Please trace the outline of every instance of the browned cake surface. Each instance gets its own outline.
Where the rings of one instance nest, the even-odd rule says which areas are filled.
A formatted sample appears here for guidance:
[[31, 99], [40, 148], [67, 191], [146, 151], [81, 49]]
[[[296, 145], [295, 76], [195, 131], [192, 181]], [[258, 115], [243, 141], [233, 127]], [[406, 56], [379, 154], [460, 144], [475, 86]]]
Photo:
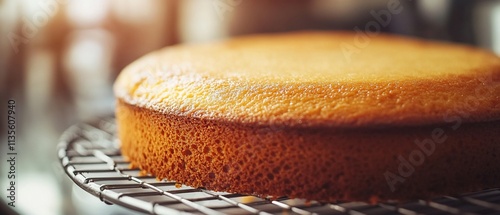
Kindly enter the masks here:
[[[417, 127], [385, 129], [360, 129], [336, 130], [328, 127], [304, 129], [305, 128], [272, 127], [199, 119], [159, 113], [148, 109], [131, 106], [120, 101], [117, 106], [117, 114], [123, 153], [130, 158], [132, 164], [160, 178], [174, 179], [181, 183], [197, 187], [205, 187], [213, 190], [265, 195], [298, 197], [325, 201], [344, 200], [360, 200], [367, 201], [375, 197], [382, 199], [399, 199], [424, 198], [440, 194], [452, 194], [499, 185], [500, 173], [500, 153], [499, 140], [500, 123], [463, 124], [455, 131], [452, 126]], [[411, 153], [422, 154], [421, 158], [416, 155], [412, 155], [416, 165], [412, 164], [415, 169], [412, 175], [401, 175], [398, 169], [402, 163], [397, 156], [401, 156], [409, 162]], [[392, 192], [385, 176], [386, 172], [391, 172], [405, 180], [392, 183], [396, 191]], [[434, 145], [434, 152], [427, 155], [414, 143], [425, 141]], [[432, 149], [429, 144], [425, 144], [426, 149]], [[412, 172], [404, 170], [403, 174]]]
[[500, 59], [493, 54], [469, 47], [436, 43], [382, 35], [372, 39], [370, 44], [347, 60], [341, 49], [341, 43], [352, 43], [354, 35], [347, 33], [329, 33], [307, 32], [286, 35], [256, 36], [209, 44], [177, 46], [164, 49], [146, 56], [125, 69], [115, 84], [115, 93], [118, 98], [116, 114], [123, 154], [129, 158], [132, 164], [160, 178], [175, 180], [192, 186], [224, 191], [264, 195], [298, 197], [325, 201], [344, 200], [404, 199], [454, 193], [498, 185], [500, 180], [500, 147]]
[[[473, 97], [475, 109], [469, 109], [470, 115], [466, 121], [480, 121], [500, 118], [500, 107], [499, 102], [500, 88], [496, 87], [500, 81], [500, 59], [491, 53], [470, 47], [450, 44], [437, 43], [398, 37], [380, 35], [372, 39], [369, 45], [347, 58], [342, 48], [346, 44], [354, 45], [354, 34], [306, 32], [281, 35], [245, 37], [209, 44], [185, 45], [170, 47], [149, 54], [127, 67], [118, 78], [115, 87], [115, 95], [130, 104], [166, 113], [208, 119], [219, 119], [236, 122], [270, 124], [283, 124], [301, 126], [328, 125], [342, 127], [351, 127], [385, 125], [421, 125], [441, 122], [451, 107], [462, 106], [463, 102]], [[486, 84], [494, 86], [479, 91], [478, 86]]]

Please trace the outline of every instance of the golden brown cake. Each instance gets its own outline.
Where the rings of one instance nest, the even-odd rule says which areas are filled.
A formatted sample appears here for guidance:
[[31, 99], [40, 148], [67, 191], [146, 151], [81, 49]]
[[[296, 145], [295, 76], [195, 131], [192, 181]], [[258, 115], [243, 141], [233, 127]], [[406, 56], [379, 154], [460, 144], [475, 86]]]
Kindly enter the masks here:
[[349, 200], [372, 201], [394, 199], [426, 198], [443, 194], [449, 195], [500, 185], [500, 59], [492, 53], [468, 46], [425, 41], [381, 34], [370, 38], [368, 44], [359, 44], [359, 36], [348, 32], [301, 32], [285, 34], [249, 36], [211, 43], [173, 46], [148, 54], [124, 69], [115, 83], [114, 90], [118, 99], [116, 113], [122, 152], [134, 166], [161, 179], [175, 180], [187, 185], [215, 190], [276, 197], [285, 196], [324, 201]]

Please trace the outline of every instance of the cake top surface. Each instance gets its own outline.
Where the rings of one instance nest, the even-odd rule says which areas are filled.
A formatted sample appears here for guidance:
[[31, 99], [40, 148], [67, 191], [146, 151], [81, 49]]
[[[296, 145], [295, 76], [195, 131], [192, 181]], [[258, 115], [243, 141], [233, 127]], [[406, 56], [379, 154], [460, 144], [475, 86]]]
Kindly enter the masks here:
[[440, 123], [487, 121], [500, 119], [500, 58], [489, 52], [467, 46], [426, 41], [382, 34], [370, 36], [344, 32], [298, 32], [285, 34], [247, 36], [205, 44], [190, 44], [168, 47], [144, 56], [123, 70], [114, 86], [115, 96], [127, 103], [144, 108], [152, 109], [165, 114], [173, 114], [191, 117], [242, 123], [253, 123], [262, 125], [358, 127], [397, 126], [413, 126]]

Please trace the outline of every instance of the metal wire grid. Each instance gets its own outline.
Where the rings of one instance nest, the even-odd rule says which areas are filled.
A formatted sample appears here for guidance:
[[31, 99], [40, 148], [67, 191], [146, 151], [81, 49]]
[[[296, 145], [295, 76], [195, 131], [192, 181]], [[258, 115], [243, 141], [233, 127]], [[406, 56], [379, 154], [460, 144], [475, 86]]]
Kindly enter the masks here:
[[71, 127], [62, 135], [58, 150], [58, 155], [65, 172], [78, 186], [97, 197], [102, 201], [109, 204], [117, 204], [135, 210], [152, 214], [357, 214], [491, 214], [500, 214], [500, 189], [492, 189], [466, 194], [456, 197], [446, 196], [427, 201], [419, 200], [402, 204], [388, 203], [373, 205], [357, 202], [343, 202], [324, 204], [314, 201], [309, 202], [299, 199], [282, 198], [275, 200], [264, 199], [252, 196], [221, 192], [215, 192], [203, 189], [184, 186], [177, 187], [175, 182], [169, 181], [157, 181], [154, 176], [143, 176], [139, 174], [139, 169], [129, 169], [129, 163], [122, 158], [115, 135], [116, 128], [113, 117], [97, 119], [90, 123], [82, 123]]

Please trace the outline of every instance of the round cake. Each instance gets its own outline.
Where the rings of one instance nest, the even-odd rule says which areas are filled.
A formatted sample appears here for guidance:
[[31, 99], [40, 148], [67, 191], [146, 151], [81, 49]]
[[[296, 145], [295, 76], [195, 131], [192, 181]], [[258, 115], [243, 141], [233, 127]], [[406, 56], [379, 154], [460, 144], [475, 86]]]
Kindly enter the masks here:
[[489, 52], [472, 47], [381, 34], [361, 40], [360, 35], [348, 32], [298, 32], [285, 34], [255, 35], [204, 44], [190, 44], [168, 47], [144, 56], [124, 69], [115, 83], [114, 90], [117, 98], [116, 115], [122, 152], [132, 165], [160, 179], [174, 180], [179, 183], [218, 191], [235, 192], [273, 198], [283, 196], [328, 202], [340, 200], [375, 201], [427, 198], [442, 194], [451, 195], [500, 185], [500, 58]]

